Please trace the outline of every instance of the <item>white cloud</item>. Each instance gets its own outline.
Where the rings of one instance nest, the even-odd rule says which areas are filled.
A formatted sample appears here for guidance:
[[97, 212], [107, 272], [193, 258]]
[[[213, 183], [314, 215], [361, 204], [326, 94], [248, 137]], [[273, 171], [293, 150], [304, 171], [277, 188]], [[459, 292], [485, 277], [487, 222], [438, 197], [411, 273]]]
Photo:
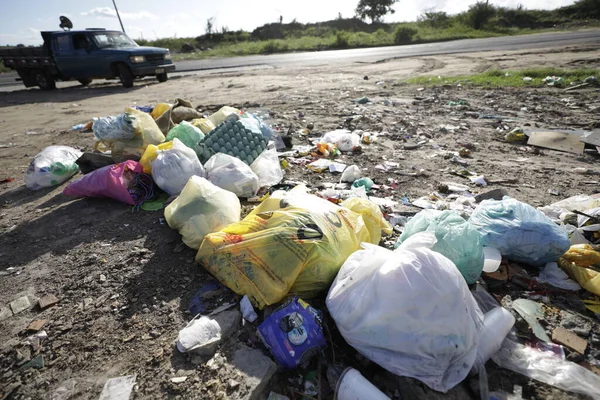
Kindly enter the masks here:
[[[87, 12], [80, 13], [84, 16], [93, 16], [104, 19], [109, 18], [116, 18], [117, 16], [116, 12], [114, 9], [107, 7], [96, 7]], [[121, 18], [124, 20], [139, 20], [148, 19], [157, 20], [159, 17], [147, 11], [141, 11], [133, 13], [124, 12], [120, 12]]]

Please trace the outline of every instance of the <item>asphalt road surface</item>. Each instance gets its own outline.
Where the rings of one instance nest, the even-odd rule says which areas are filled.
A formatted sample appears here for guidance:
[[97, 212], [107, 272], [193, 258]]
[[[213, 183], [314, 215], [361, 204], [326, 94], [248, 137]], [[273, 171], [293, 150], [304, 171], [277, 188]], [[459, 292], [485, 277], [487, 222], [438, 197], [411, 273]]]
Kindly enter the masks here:
[[[198, 60], [180, 61], [176, 63], [178, 72], [183, 72], [256, 66], [266, 66], [277, 67], [294, 65], [303, 66], [356, 62], [365, 62], [370, 63], [383, 61], [388, 59], [472, 52], [533, 49], [586, 44], [590, 45], [597, 44], [600, 48], [600, 29], [579, 31], [550, 33], [478, 39], [472, 39], [414, 45], [378, 47], [372, 48], [310, 52], [250, 56], [227, 58]], [[14, 86], [17, 75], [13, 73], [0, 75], [0, 86]]]

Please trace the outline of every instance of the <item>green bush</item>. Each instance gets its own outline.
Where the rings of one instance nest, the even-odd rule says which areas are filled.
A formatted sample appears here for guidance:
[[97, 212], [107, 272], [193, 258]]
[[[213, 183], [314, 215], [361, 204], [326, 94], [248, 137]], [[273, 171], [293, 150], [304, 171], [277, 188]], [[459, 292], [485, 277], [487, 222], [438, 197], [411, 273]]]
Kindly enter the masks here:
[[407, 44], [412, 42], [413, 38], [417, 33], [417, 29], [407, 26], [398, 26], [394, 33], [394, 43], [399, 44]]
[[471, 5], [464, 15], [464, 19], [467, 25], [477, 30], [482, 29], [488, 22], [491, 18], [495, 16], [496, 12], [496, 8], [492, 5], [491, 5], [486, 1], [479, 1], [472, 5]]
[[440, 12], [432, 10], [430, 11], [425, 11], [419, 16], [418, 21], [433, 28], [446, 28], [450, 26], [450, 18], [446, 12]]
[[288, 50], [288, 44], [280, 40], [269, 40], [263, 45], [261, 53], [266, 54], [270, 54], [280, 52], [284, 52]]
[[350, 38], [350, 34], [348, 32], [342, 31], [338, 31], [335, 38], [334, 47], [339, 48], [347, 48], [349, 45]]

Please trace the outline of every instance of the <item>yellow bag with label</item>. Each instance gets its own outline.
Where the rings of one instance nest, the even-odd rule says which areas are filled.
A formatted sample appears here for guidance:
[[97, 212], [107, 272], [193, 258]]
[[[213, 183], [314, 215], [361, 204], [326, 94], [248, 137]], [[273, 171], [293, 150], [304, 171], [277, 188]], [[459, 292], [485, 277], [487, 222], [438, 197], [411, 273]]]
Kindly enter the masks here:
[[152, 170], [151, 162], [156, 159], [158, 155], [157, 151], [161, 150], [167, 150], [173, 148], [173, 141], [168, 141], [170, 142], [165, 142], [158, 145], [148, 145], [145, 150], [139, 162], [143, 168], [143, 172], [147, 174], [151, 174]]
[[201, 118], [196, 118], [198, 119], [193, 119], [190, 123], [198, 128], [205, 134], [207, 134], [216, 128], [216, 127], [209, 119]]
[[391, 226], [385, 221], [379, 207], [364, 199], [356, 199], [349, 203], [358, 213], [307, 193], [305, 187], [299, 186], [288, 192], [276, 191], [240, 222], [229, 225], [220, 231], [206, 235], [195, 259], [225, 285], [238, 294], [246, 295], [261, 309], [267, 305], [276, 304], [288, 294], [296, 294], [306, 299], [328, 289], [345, 260], [360, 247], [361, 242], [379, 243], [382, 232], [391, 233]]

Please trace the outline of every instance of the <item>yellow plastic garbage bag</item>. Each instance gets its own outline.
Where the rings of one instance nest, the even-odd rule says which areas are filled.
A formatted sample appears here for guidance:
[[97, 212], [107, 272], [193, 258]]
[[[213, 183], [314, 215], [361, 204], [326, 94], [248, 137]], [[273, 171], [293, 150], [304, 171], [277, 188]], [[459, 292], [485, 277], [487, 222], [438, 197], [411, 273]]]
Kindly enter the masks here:
[[277, 303], [288, 294], [296, 294], [304, 298], [308, 298], [328, 288], [347, 257], [360, 248], [360, 242], [379, 243], [382, 231], [391, 232], [391, 226], [384, 220], [380, 210], [370, 205], [368, 200], [362, 199], [348, 203], [356, 212], [307, 193], [305, 187], [299, 186], [288, 192], [276, 191], [241, 221], [230, 225], [217, 232], [206, 235], [195, 259], [225, 285], [238, 294], [246, 295], [260, 308]]
[[216, 112], [214, 114], [210, 115], [208, 119], [216, 126], [217, 126], [225, 120], [229, 115], [234, 114], [240, 114], [240, 110], [237, 109], [229, 106], [224, 106]]
[[194, 249], [198, 249], [205, 235], [219, 230], [230, 224], [240, 221], [241, 207], [240, 202], [236, 195], [214, 185], [204, 178], [197, 176], [192, 176], [188, 181], [179, 196], [167, 206], [164, 213], [166, 222], [170, 227], [179, 231], [185, 244]]
[[198, 128], [205, 134], [207, 134], [216, 128], [216, 127], [209, 119], [203, 118], [196, 118], [198, 119], [193, 119], [190, 123]]
[[142, 137], [145, 146], [152, 144], [156, 145], [165, 141], [165, 137], [150, 114], [144, 112], [139, 110], [127, 107], [124, 112], [135, 115], [138, 119], [139, 123], [138, 125], [139, 133]]
[[171, 109], [172, 105], [167, 103], [158, 103], [154, 108], [150, 114], [154, 120], [158, 119], [161, 116], [167, 111]]
[[583, 288], [597, 295], [600, 295], [600, 273], [588, 267], [600, 265], [600, 252], [596, 251], [590, 244], [578, 244], [572, 246], [559, 260], [559, 265], [571, 278], [576, 280]]
[[156, 159], [158, 154], [157, 151], [162, 150], [167, 150], [173, 148], [173, 141], [168, 141], [170, 142], [165, 142], [158, 145], [148, 145], [145, 150], [139, 162], [143, 168], [143, 172], [147, 174], [151, 174], [152, 170], [151, 162]]

